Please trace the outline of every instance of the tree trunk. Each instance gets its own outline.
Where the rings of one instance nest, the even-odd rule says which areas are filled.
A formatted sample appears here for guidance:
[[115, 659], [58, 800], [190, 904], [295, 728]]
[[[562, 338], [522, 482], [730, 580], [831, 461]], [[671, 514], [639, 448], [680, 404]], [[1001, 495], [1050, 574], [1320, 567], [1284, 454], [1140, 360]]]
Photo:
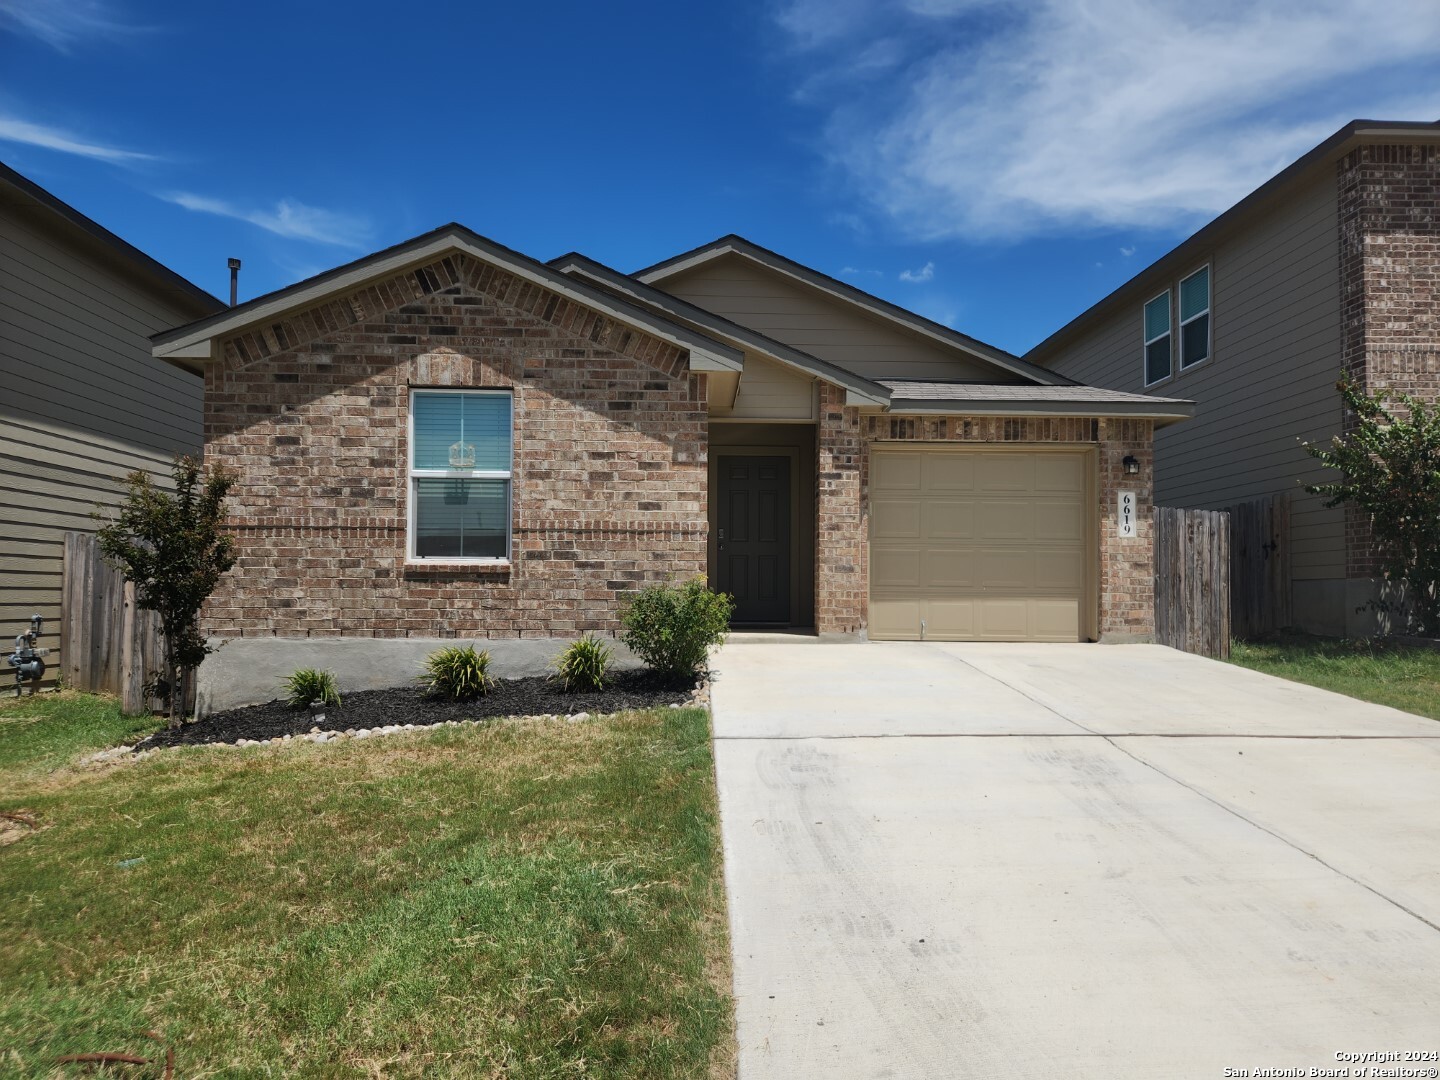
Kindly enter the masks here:
[[173, 641], [173, 635], [167, 630], [165, 634], [166, 642], [166, 681], [168, 696], [168, 711], [167, 726], [172, 729], [180, 726], [178, 715], [178, 676], [175, 647]]

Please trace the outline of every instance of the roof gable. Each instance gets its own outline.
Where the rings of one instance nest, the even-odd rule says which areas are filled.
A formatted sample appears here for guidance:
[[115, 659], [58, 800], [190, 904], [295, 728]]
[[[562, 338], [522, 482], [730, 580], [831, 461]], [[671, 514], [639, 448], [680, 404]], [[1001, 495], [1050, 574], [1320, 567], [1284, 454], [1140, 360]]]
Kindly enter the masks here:
[[739, 371], [743, 364], [742, 351], [574, 278], [454, 223], [177, 329], [153, 336], [151, 340], [155, 356], [193, 369], [217, 354], [216, 342], [245, 335], [264, 342], [267, 327], [309, 313], [320, 326], [340, 318], [345, 326], [363, 320], [375, 304], [387, 304], [391, 297], [380, 293], [369, 304], [337, 303], [340, 298], [352, 298], [380, 283], [406, 275], [421, 275], [415, 280], [425, 292], [424, 269], [451, 256], [467, 257], [513, 275], [520, 287], [538, 288], [686, 351], [691, 370]]
[[676, 317], [705, 331], [739, 344], [793, 369], [839, 386], [865, 403], [882, 404], [888, 399], [888, 391], [878, 383], [770, 337], [750, 327], [733, 321], [633, 278], [585, 256], [573, 252], [553, 260], [549, 264], [565, 273], [589, 278], [601, 286], [669, 316]]
[[[1067, 379], [1006, 352], [870, 294], [732, 234], [634, 273], [635, 280], [678, 293], [702, 308], [720, 304], [718, 295], [711, 299], [705, 295], [705, 285], [698, 285], [696, 292], [686, 288], [687, 283], [697, 283], [708, 275], [713, 278], [724, 260], [739, 260], [756, 272], [773, 276], [795, 296], [808, 296], [828, 304], [912, 342], [919, 342], [952, 358], [961, 372], [969, 365], [969, 377], [1052, 385], [1067, 383]], [[756, 316], [757, 327], [773, 337], [787, 338], [775, 321]], [[720, 312], [739, 322], [748, 321], [739, 311]], [[848, 367], [838, 351], [827, 359]], [[895, 370], [894, 376], [916, 375], [922, 372]], [[821, 352], [821, 345], [809, 345], [806, 351]], [[787, 343], [806, 347], [796, 339]], [[859, 372], [875, 378], [875, 372]]]

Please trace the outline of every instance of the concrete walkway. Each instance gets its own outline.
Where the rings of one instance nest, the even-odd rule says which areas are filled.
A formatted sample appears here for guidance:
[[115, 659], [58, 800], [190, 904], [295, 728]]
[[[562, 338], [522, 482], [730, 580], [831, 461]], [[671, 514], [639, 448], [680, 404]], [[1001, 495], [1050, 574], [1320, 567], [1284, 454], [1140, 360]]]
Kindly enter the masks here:
[[1336, 1053], [1440, 1049], [1440, 723], [1154, 646], [889, 644], [827, 645], [766, 643], [726, 645], [717, 658], [714, 697], [717, 761], [733, 939], [742, 1078], [1219, 1078], [1229, 1069], [1343, 1067]]

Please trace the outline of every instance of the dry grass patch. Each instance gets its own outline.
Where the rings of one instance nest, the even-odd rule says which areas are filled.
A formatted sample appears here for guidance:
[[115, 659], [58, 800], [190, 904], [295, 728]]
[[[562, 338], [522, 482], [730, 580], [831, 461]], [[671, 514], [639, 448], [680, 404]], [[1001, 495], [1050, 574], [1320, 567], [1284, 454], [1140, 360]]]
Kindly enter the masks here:
[[[511, 723], [433, 730], [336, 745], [179, 750], [103, 772], [68, 771], [62, 784], [30, 773], [22, 804], [49, 829], [0, 851], [0, 1043], [11, 1048], [6, 1075], [48, 1077], [59, 1054], [134, 1047], [136, 1032], [156, 1028], [178, 1052], [180, 1075], [683, 1077], [732, 1074], [728, 962], [707, 715], [701, 710], [659, 710], [581, 723]], [[7, 783], [0, 811], [18, 811]]]

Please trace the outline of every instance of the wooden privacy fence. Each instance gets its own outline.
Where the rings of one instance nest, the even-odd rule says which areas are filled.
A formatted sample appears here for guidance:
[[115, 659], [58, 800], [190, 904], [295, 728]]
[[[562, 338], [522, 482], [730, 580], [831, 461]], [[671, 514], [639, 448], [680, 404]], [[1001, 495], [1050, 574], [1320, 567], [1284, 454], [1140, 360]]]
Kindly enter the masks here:
[[102, 560], [94, 535], [67, 531], [64, 540], [60, 665], [67, 686], [78, 690], [117, 694], [126, 713], [148, 712], [157, 703], [145, 696], [143, 685], [164, 666], [164, 646], [157, 614], [136, 607], [134, 586]]
[[1222, 659], [1230, 656], [1230, 525], [1228, 512], [1156, 507], [1154, 513], [1155, 617], [1157, 642], [1184, 651]]
[[1291, 585], [1290, 503], [1288, 494], [1282, 493], [1238, 504], [1228, 508], [1230, 523], [1231, 621], [1234, 635], [1240, 638], [1251, 638], [1292, 625]]

